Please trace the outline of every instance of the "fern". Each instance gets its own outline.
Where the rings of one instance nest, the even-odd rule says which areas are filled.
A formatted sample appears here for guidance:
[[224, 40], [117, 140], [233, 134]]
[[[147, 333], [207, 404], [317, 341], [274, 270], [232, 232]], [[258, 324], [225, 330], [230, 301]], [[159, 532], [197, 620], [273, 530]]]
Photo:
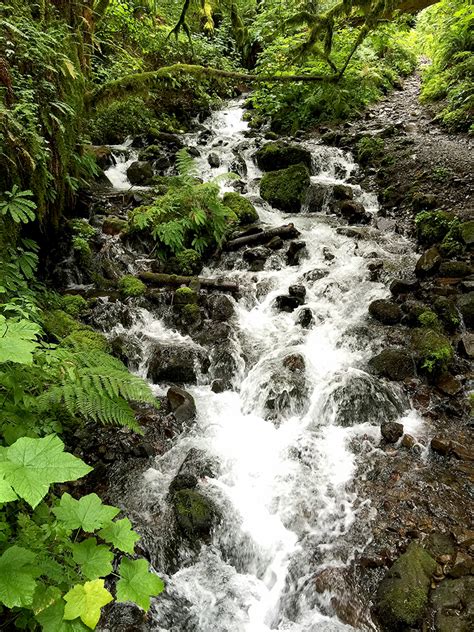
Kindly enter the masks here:
[[27, 223], [35, 219], [35, 213], [36, 205], [33, 201], [29, 199], [33, 194], [30, 190], [21, 191], [16, 184], [14, 184], [11, 191], [4, 192], [4, 200], [0, 202], [0, 215], [9, 216], [16, 223]]

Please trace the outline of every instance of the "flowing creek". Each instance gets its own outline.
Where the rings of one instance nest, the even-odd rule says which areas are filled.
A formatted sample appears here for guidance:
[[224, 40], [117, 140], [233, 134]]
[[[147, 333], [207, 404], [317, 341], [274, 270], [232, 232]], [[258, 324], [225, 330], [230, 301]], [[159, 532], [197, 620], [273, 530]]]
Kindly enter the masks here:
[[[199, 133], [186, 135], [188, 144], [199, 148], [198, 172], [205, 181], [235, 168], [237, 153], [245, 195], [255, 204], [262, 222], [272, 228], [293, 221], [307, 247], [297, 265], [288, 265], [282, 251], [274, 251], [261, 271], [250, 272], [237, 253], [224, 254], [218, 264], [203, 271], [203, 275], [237, 281], [242, 289], [234, 307], [230, 353], [233, 364], [231, 388], [217, 394], [210, 389], [212, 380], [223, 376], [218, 354], [210, 353], [208, 372], [198, 371], [197, 385], [185, 385], [196, 401], [197, 421], [177, 438], [171, 450], [153, 460], [149, 469], [129, 481], [120, 504], [145, 526], [161, 515], [163, 538], [153, 544], [152, 562], [166, 583], [166, 593], [154, 600], [146, 629], [167, 632], [265, 632], [273, 630], [300, 632], [334, 632], [375, 628], [368, 613], [357, 628], [341, 621], [331, 604], [331, 591], [316, 592], [315, 579], [324, 569], [345, 567], [370, 540], [371, 503], [357, 496], [354, 476], [364, 476], [370, 467], [370, 452], [378, 449], [380, 423], [386, 418], [402, 420], [407, 432], [418, 434], [421, 422], [395, 385], [389, 385], [366, 372], [366, 361], [380, 349], [381, 340], [367, 335], [367, 306], [373, 300], [388, 295], [384, 283], [370, 280], [367, 265], [372, 256], [393, 263], [393, 271], [413, 263], [412, 245], [398, 235], [366, 227], [349, 230], [331, 211], [328, 195], [321, 212], [290, 215], [275, 210], [257, 196], [260, 173], [251, 156], [256, 151], [255, 139], [247, 137], [241, 101], [235, 100], [203, 123], [212, 132], [204, 145]], [[193, 553], [182, 542], [173, 554], [177, 568], [167, 574], [160, 564], [171, 545], [166, 535], [166, 516], [169, 512], [168, 488], [190, 450], [201, 450], [217, 464], [215, 477], [202, 476], [197, 489], [213, 500], [223, 518], [212, 530], [212, 538]], [[188, 336], [173, 330], [150, 311], [136, 307], [132, 326], [117, 325], [110, 335], [123, 334], [140, 342], [136, 371], [146, 377], [153, 349], [161, 343], [193, 350], [200, 346]], [[313, 188], [349, 185], [370, 214], [377, 214], [377, 197], [350, 182], [357, 168], [350, 154], [309, 141], [302, 142], [313, 153]], [[306, 286], [305, 305], [290, 314], [276, 310], [273, 302], [292, 285]], [[127, 187], [125, 171], [130, 159], [125, 155], [106, 173], [115, 187]], [[311, 309], [314, 325], [306, 329], [297, 321], [301, 311]], [[207, 161], [210, 151], [219, 155], [220, 166], [212, 169]], [[165, 394], [168, 383], [152, 385], [157, 395]], [[301, 366], [295, 371], [287, 369], [295, 357]], [[232, 181], [223, 185], [224, 190], [232, 190]]]

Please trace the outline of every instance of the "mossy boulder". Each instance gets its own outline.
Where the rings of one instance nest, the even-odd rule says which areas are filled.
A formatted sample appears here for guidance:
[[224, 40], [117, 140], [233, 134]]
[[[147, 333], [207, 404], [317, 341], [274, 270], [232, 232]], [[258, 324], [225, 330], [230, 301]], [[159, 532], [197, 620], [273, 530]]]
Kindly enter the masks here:
[[440, 275], [447, 277], [456, 278], [463, 278], [472, 274], [472, 267], [469, 263], [462, 261], [446, 261], [441, 263], [439, 270]]
[[416, 276], [420, 277], [424, 277], [432, 275], [437, 271], [441, 263], [442, 259], [438, 249], [433, 246], [427, 250], [421, 255], [416, 264], [415, 268], [415, 272]]
[[129, 223], [125, 220], [114, 216], [110, 216], [105, 219], [103, 223], [102, 228], [103, 232], [108, 235], [117, 235], [125, 231]]
[[44, 330], [49, 337], [59, 341], [68, 336], [78, 329], [84, 328], [84, 326], [63, 310], [49, 310], [44, 312], [43, 313], [43, 326]]
[[228, 192], [224, 194], [223, 201], [224, 205], [231, 209], [235, 214], [238, 220], [239, 224], [244, 225], [250, 224], [258, 222], [259, 218], [258, 214], [254, 206], [249, 200], [238, 193], [234, 192]]
[[63, 339], [60, 346], [70, 347], [76, 349], [81, 349], [90, 351], [95, 350], [108, 353], [112, 350], [106, 337], [99, 332], [84, 328], [85, 329], [77, 329]]
[[188, 287], [179, 287], [175, 292], [174, 297], [174, 301], [176, 305], [185, 305], [196, 304], [198, 301], [198, 297], [195, 291]]
[[419, 622], [427, 606], [430, 587], [431, 577], [436, 569], [436, 561], [419, 545], [412, 542], [404, 554], [399, 557], [387, 573], [378, 588], [375, 601], [375, 606], [380, 618], [380, 622], [386, 630], [398, 631], [414, 626]]
[[119, 284], [119, 289], [122, 296], [127, 297], [136, 297], [144, 295], [146, 291], [146, 285], [139, 279], [132, 275], [126, 275], [120, 279]]
[[395, 381], [402, 380], [408, 377], [412, 377], [415, 373], [415, 365], [411, 354], [405, 350], [399, 349], [389, 348], [384, 350], [379, 354], [370, 359], [369, 365], [377, 374]]
[[434, 301], [433, 306], [436, 313], [447, 330], [451, 332], [456, 330], [459, 326], [460, 322], [460, 317], [454, 301], [447, 297], [439, 296]]
[[74, 295], [65, 295], [61, 297], [61, 306], [62, 310], [68, 314], [73, 317], [78, 317], [82, 313], [86, 311], [88, 307], [88, 303], [84, 297], [80, 295]]
[[257, 164], [262, 171], [270, 172], [287, 168], [293, 165], [304, 164], [310, 170], [312, 161], [310, 152], [299, 145], [289, 144], [281, 142], [273, 142], [265, 145], [258, 150], [254, 156]]
[[184, 249], [166, 262], [166, 271], [171, 274], [175, 274], [187, 276], [191, 276], [198, 275], [202, 269], [203, 263], [201, 256], [193, 249]]
[[264, 174], [261, 181], [260, 188], [260, 194], [263, 199], [276, 208], [288, 212], [296, 212], [300, 211], [305, 196], [310, 184], [310, 175], [307, 167], [303, 164], [297, 164], [289, 167], [285, 169], [274, 171]]
[[402, 317], [402, 312], [399, 306], [395, 303], [389, 300], [383, 299], [378, 299], [369, 304], [369, 312], [371, 316], [383, 324], [388, 325], [399, 323]]
[[184, 534], [188, 536], [208, 536], [217, 516], [215, 507], [211, 500], [199, 492], [194, 489], [181, 489], [174, 494], [172, 498], [173, 505], [177, 521]]
[[132, 185], [150, 185], [154, 174], [152, 165], [146, 161], [134, 161], [127, 169], [126, 173], [129, 180]]
[[453, 361], [454, 355], [449, 339], [440, 333], [431, 329], [425, 329], [421, 328], [414, 331], [412, 337], [412, 343], [416, 354], [418, 358], [418, 365], [420, 370], [428, 374], [437, 374], [445, 372], [449, 367]]
[[415, 221], [418, 239], [421, 243], [432, 244], [441, 242], [451, 229], [453, 221], [456, 219], [453, 213], [441, 210], [434, 210], [432, 211], [424, 211], [417, 214]]
[[467, 246], [472, 247], [474, 244], [474, 219], [469, 221], [465, 222], [460, 225], [460, 232], [462, 240]]
[[465, 325], [469, 328], [474, 328], [474, 292], [469, 292], [462, 296], [461, 296], [457, 303], [457, 306], [463, 318]]

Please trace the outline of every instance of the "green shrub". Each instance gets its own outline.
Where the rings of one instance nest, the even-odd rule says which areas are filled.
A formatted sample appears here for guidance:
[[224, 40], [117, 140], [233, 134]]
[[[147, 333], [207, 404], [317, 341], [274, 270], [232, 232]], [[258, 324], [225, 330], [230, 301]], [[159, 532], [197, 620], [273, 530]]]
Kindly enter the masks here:
[[126, 275], [120, 279], [119, 284], [119, 289], [121, 293], [124, 297], [136, 297], [144, 295], [146, 291], [146, 285], [139, 279], [132, 275]]
[[100, 110], [90, 123], [89, 130], [92, 142], [99, 145], [106, 144], [115, 144], [122, 143], [127, 136], [142, 133], [152, 127], [156, 122], [151, 110], [141, 97], [132, 97], [126, 100], [111, 103], [104, 108]]

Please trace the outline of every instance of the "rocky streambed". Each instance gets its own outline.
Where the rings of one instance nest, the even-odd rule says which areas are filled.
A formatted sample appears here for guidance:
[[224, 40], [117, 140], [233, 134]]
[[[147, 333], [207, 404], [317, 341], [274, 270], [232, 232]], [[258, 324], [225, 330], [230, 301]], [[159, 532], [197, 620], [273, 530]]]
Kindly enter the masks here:
[[[472, 270], [469, 258], [472, 226], [466, 216], [451, 236], [460, 246], [457, 255], [446, 253], [440, 245], [453, 227], [451, 217], [445, 221], [446, 232], [431, 236], [441, 219], [428, 208], [424, 226], [431, 239], [422, 255], [407, 231], [400, 231], [380, 208], [376, 188], [362, 188], [365, 177], [346, 148], [331, 147], [314, 137], [275, 140], [273, 133], [253, 133], [244, 120], [242, 101], [236, 100], [207, 119], [190, 135], [139, 139], [100, 152], [113, 189], [85, 200], [81, 230], [88, 235], [91, 257], [77, 247], [63, 252], [63, 262], [52, 274], [58, 284], [89, 299], [86, 322], [105, 335], [114, 353], [134, 371], [149, 380], [162, 404], [161, 410], [136, 409], [145, 434], [141, 438], [125, 430], [86, 429], [70, 440], [85, 457], [96, 462], [95, 485], [128, 514], [142, 536], [141, 548], [168, 586], [145, 618], [128, 606], [114, 607], [101, 628], [107, 630], [258, 632], [287, 629], [296, 632], [402, 629], [472, 630], [473, 552], [469, 491], [473, 454], [469, 442], [469, 393], [472, 377]], [[239, 179], [221, 183], [222, 192], [247, 224], [206, 264], [191, 262], [178, 279], [161, 267], [146, 241], [127, 235], [128, 212], [152, 195], [148, 185], [172, 172], [177, 148], [188, 146], [204, 182], [232, 170]], [[123, 275], [139, 276], [146, 285], [137, 293], [119, 284]]]

